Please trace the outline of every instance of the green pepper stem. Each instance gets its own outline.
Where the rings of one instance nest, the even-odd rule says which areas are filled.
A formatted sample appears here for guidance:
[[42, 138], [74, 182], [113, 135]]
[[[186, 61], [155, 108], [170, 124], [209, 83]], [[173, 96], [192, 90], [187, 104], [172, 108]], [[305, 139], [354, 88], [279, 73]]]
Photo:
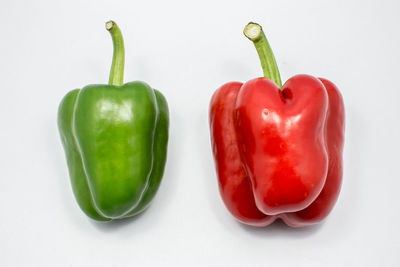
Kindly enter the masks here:
[[124, 66], [125, 54], [124, 47], [124, 43], [121, 31], [117, 25], [114, 21], [107, 21], [106, 24], [106, 28], [110, 33], [112, 38], [113, 44], [113, 57], [112, 62], [108, 84], [113, 85], [121, 86], [123, 84]]
[[254, 43], [256, 49], [260, 59], [263, 71], [265, 77], [271, 80], [280, 88], [282, 87], [282, 84], [278, 67], [274, 56], [271, 48], [263, 31], [261, 26], [256, 23], [251, 22], [246, 25], [243, 31], [246, 37]]

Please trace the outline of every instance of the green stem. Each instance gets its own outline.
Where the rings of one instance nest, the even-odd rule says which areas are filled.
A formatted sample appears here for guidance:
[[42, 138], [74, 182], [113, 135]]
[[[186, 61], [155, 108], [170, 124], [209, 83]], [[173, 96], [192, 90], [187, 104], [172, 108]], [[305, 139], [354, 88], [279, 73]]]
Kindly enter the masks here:
[[109, 79], [109, 85], [115, 85], [120, 86], [123, 84], [124, 66], [125, 55], [123, 38], [120, 29], [114, 21], [108, 21], [106, 24], [106, 28], [110, 33], [112, 38], [113, 44], [113, 56]]
[[250, 22], [244, 29], [244, 33], [246, 37], [254, 43], [256, 49], [260, 59], [263, 71], [265, 77], [273, 81], [280, 89], [282, 86], [282, 84], [278, 67], [274, 56], [271, 48], [263, 31], [261, 26], [256, 23]]

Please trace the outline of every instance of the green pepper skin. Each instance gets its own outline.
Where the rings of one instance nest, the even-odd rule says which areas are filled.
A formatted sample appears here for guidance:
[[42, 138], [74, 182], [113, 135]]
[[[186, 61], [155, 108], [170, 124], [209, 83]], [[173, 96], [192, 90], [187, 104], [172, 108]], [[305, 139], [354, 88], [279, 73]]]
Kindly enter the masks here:
[[161, 93], [142, 82], [130, 82], [121, 86], [109, 85], [89, 85], [80, 90], [76, 89], [68, 93], [61, 102], [58, 113], [58, 125], [67, 160], [72, 187], [79, 206], [90, 218], [101, 221], [123, 218], [138, 214], [148, 206], [156, 194], [163, 175], [167, 151], [169, 119], [167, 102]]

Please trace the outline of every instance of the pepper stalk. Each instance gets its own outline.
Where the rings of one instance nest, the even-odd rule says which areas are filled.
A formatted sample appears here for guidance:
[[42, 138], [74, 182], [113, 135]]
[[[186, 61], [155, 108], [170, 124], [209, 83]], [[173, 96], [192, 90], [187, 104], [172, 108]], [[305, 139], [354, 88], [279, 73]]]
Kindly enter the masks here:
[[260, 59], [262, 68], [263, 69], [264, 77], [272, 80], [280, 89], [282, 86], [281, 78], [278, 67], [274, 56], [272, 50], [264, 33], [261, 26], [258, 24], [253, 22], [249, 22], [245, 27], [243, 32], [246, 37], [254, 43], [256, 49]]
[[109, 79], [109, 85], [114, 85], [119, 86], [123, 85], [124, 65], [125, 58], [124, 43], [121, 31], [117, 25], [114, 21], [107, 21], [106, 24], [106, 28], [110, 33], [112, 38], [113, 44], [113, 57], [112, 62]]

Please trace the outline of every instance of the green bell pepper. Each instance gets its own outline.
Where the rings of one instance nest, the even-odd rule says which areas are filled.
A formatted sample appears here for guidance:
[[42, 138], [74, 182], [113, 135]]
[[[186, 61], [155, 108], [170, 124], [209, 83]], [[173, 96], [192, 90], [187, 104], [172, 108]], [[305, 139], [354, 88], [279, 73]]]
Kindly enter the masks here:
[[117, 25], [112, 20], [105, 24], [112, 37], [114, 48], [112, 66], [108, 85], [89, 85], [80, 90], [78, 89], [71, 91], [63, 98], [58, 111], [58, 126], [67, 161], [73, 192], [80, 207], [90, 218], [101, 221], [107, 221], [136, 215], [148, 207], [157, 192], [163, 175], [167, 152], [169, 118], [167, 102], [162, 94], [145, 83], [136, 81], [123, 84], [124, 60], [124, 47], [122, 35]]

